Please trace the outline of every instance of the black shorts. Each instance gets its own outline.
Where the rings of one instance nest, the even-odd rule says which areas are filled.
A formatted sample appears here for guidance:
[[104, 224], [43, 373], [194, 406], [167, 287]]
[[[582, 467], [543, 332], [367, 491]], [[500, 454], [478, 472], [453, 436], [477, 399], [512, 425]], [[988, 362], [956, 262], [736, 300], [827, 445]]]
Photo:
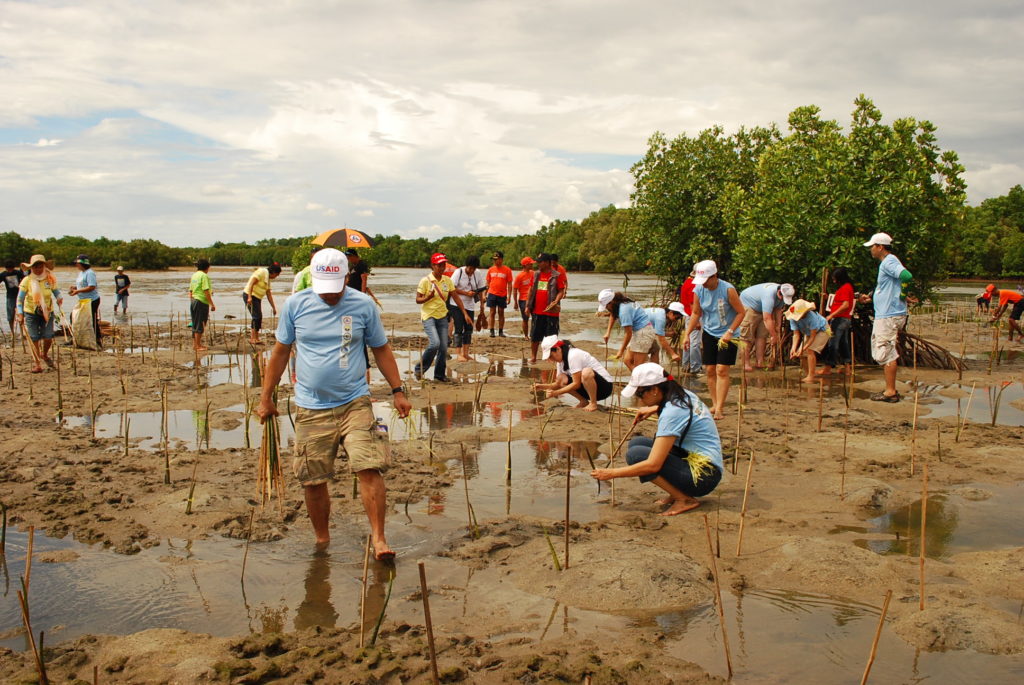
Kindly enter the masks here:
[[555, 316], [532, 314], [530, 342], [540, 343], [544, 338], [550, 335], [557, 335], [559, 332], [559, 317]]
[[1009, 316], [1009, 318], [1016, 321], [1020, 320], [1022, 313], [1024, 313], [1024, 299], [1023, 299], [1014, 304], [1013, 308]]
[[527, 323], [530, 319], [530, 316], [527, 310], [527, 300], [518, 300], [518, 307], [523, 321]]
[[713, 336], [702, 330], [702, 362], [705, 367], [709, 366], [718, 365], [733, 366], [736, 362], [738, 346], [732, 342], [728, 343], [723, 350], [719, 348], [719, 344], [720, 338]]
[[[600, 401], [606, 399], [611, 395], [613, 388], [613, 383], [599, 374], [595, 372], [595, 377], [597, 397], [594, 401]], [[589, 401], [591, 399], [585, 387], [581, 385], [576, 391], [580, 395], [585, 399]]]
[[190, 311], [193, 334], [203, 334], [209, 315], [209, 305], [196, 299], [192, 299], [190, 305]]
[[488, 293], [486, 299], [486, 306], [489, 308], [498, 308], [503, 309], [507, 308], [508, 302], [507, 297], [503, 296], [500, 296]]

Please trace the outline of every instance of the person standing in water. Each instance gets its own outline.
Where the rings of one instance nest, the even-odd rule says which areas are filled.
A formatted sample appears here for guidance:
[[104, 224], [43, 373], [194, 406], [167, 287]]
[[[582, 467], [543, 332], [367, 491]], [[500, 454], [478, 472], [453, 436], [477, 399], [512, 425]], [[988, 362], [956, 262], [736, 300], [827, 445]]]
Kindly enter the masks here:
[[75, 263], [79, 270], [75, 286], [69, 289], [68, 294], [78, 297], [79, 301], [88, 300], [91, 304], [91, 312], [96, 341], [99, 346], [102, 340], [99, 317], [100, 297], [97, 277], [93, 270], [88, 256], [81, 254], [76, 257]]
[[211, 311], [217, 311], [212, 296], [212, 288], [208, 273], [210, 266], [209, 260], [205, 258], [199, 258], [195, 264], [196, 270], [191, 278], [189, 287], [190, 315], [192, 327], [194, 352], [207, 351], [207, 346], [202, 345], [202, 336]]
[[129, 287], [131, 286], [131, 280], [127, 275], [123, 266], [118, 266], [116, 272], [114, 279], [115, 285], [115, 296], [114, 315], [118, 314], [119, 305], [122, 309], [123, 314], [127, 314], [128, 308]]
[[41, 362], [52, 368], [53, 363], [49, 356], [54, 334], [54, 320], [63, 300], [53, 272], [54, 264], [53, 260], [47, 260], [42, 254], [32, 255], [29, 264], [22, 264], [22, 269], [28, 271], [28, 275], [21, 281], [16, 301], [17, 323], [25, 326], [30, 343], [34, 349], [33, 358], [35, 362], [31, 373], [43, 373]]
[[274, 317], [278, 314], [271, 290], [271, 281], [277, 278], [283, 271], [279, 263], [273, 262], [267, 267], [257, 268], [250, 277], [242, 293], [242, 297], [250, 316], [250, 344], [255, 345], [261, 345], [260, 333], [263, 318], [262, 307], [262, 302], [265, 297], [273, 310]]

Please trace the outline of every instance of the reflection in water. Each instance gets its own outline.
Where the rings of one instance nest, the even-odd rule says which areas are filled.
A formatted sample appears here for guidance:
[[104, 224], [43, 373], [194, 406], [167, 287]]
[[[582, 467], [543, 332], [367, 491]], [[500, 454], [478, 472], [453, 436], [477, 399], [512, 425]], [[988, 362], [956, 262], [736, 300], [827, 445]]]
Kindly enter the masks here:
[[[857, 541], [858, 545], [881, 554], [906, 554], [912, 556], [920, 556], [921, 501], [919, 500], [909, 505], [871, 520], [873, 530], [882, 533], [889, 533], [899, 538], [891, 540], [869, 540]], [[926, 546], [926, 556], [933, 558], [943, 558], [948, 556], [948, 548], [959, 525], [959, 515], [956, 506], [948, 502], [946, 495], [938, 494], [929, 497], [927, 505]]]
[[338, 614], [331, 602], [332, 587], [330, 583], [330, 555], [328, 551], [314, 553], [310, 560], [303, 582], [305, 593], [302, 601], [297, 608], [294, 623], [295, 630], [316, 626], [327, 627], [336, 627]]

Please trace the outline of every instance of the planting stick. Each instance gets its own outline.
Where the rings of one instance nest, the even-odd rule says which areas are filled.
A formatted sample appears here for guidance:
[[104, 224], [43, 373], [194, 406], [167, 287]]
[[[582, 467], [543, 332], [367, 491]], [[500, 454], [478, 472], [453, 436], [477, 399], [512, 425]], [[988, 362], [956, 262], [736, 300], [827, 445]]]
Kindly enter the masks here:
[[6, 540], [7, 518], [7, 506], [2, 502], [0, 502], [0, 517], [2, 517], [2, 523], [0, 523], [0, 559], [5, 559], [6, 553]]
[[959, 442], [960, 437], [967, 424], [968, 417], [971, 404], [976, 387], [976, 382], [972, 383], [972, 387], [964, 413], [962, 421], [960, 421], [960, 416], [958, 410], [958, 425], [955, 438], [955, 442]]
[[818, 413], [817, 426], [817, 432], [822, 432], [823, 408], [823, 403], [824, 381], [823, 379], [819, 379]]
[[255, 507], [251, 508], [249, 523], [247, 531], [246, 542], [244, 549], [243, 559], [241, 573], [241, 582], [244, 587], [244, 577], [252, 531], [253, 524], [255, 513]]
[[164, 478], [164, 484], [171, 484], [171, 480], [169, 464], [168, 437], [168, 415], [167, 384], [163, 382], [161, 390], [161, 410], [162, 414], [161, 427], [161, 435], [162, 449], [165, 463]]
[[367, 583], [368, 569], [371, 541], [371, 536], [368, 535], [366, 541], [361, 585], [360, 606], [360, 625], [359, 648], [364, 647], [364, 637], [365, 615], [367, 592]]
[[37, 646], [31, 626], [29, 614], [28, 601], [24, 594], [19, 590], [17, 595], [30, 648], [33, 654], [39, 676], [39, 681], [40, 685], [48, 685], [48, 681], [44, 665], [40, 651]]
[[873, 662], [875, 658], [878, 643], [884, 623], [885, 618], [892, 595], [892, 589], [887, 591], [883, 604], [877, 628], [873, 640], [868, 660], [859, 685], [866, 685]]
[[194, 492], [196, 484], [196, 476], [198, 464], [198, 452], [195, 459], [188, 496], [185, 514], [190, 516], [194, 498]]
[[737, 417], [736, 440], [732, 470], [733, 475], [735, 475], [739, 458], [739, 453], [741, 441], [741, 432], [743, 420], [743, 409], [742, 392], [737, 402]]
[[418, 565], [421, 589], [421, 594], [423, 603], [430, 658], [432, 683], [435, 685], [439, 685], [439, 677], [431, 618], [428, 597], [428, 592], [424, 562], [419, 560]]
[[847, 451], [848, 433], [848, 416], [844, 425], [843, 444], [843, 448], [841, 460], [841, 474], [840, 497], [840, 501], [845, 501], [845, 471]]
[[61, 370], [60, 345], [57, 345], [54, 352], [55, 356], [56, 378], [57, 408], [56, 416], [59, 424], [63, 422], [63, 398], [62, 393]]
[[737, 544], [736, 552], [736, 556], [740, 556], [741, 552], [741, 547], [743, 539], [744, 526], [753, 468], [754, 464], [754, 453], [751, 451], [746, 478], [744, 493], [740, 515], [740, 520]]
[[722, 635], [727, 668], [728, 678], [731, 679], [733, 674], [730, 651], [728, 642], [724, 612], [721, 596], [717, 565], [711, 539], [710, 526], [708, 519], [707, 514], [703, 514], [707, 541], [711, 563], [712, 573], [714, 580], [716, 602]]
[[570, 497], [571, 479], [572, 457], [572, 446], [570, 445], [567, 454], [566, 489], [565, 520], [565, 562], [564, 566], [567, 570], [569, 567], [570, 522]]
[[511, 484], [512, 476], [512, 456], [511, 441], [513, 421], [513, 415], [511, 406], [509, 406], [508, 413], [509, 417], [507, 437], [507, 447], [506, 470], [506, 483]]
[[919, 565], [920, 595], [919, 604], [919, 610], [923, 611], [925, 607], [925, 578], [926, 530], [928, 486], [928, 475], [927, 462], [923, 466], [922, 487], [921, 510], [920, 546]]
[[24, 585], [24, 589], [26, 600], [29, 595], [30, 580], [31, 578], [32, 563], [34, 540], [34, 526], [29, 526], [28, 531], [27, 552], [26, 559]]
[[609, 466], [611, 465], [619, 451], [631, 432], [637, 425], [640, 419], [640, 414], [637, 414], [629, 428], [622, 436], [619, 442], [613, 451], [609, 459]]

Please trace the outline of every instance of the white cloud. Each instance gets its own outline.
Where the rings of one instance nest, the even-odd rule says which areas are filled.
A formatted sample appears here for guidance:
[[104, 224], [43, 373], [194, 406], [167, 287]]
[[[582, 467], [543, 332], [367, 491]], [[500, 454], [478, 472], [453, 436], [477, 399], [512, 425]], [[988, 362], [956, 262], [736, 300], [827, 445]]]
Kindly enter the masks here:
[[56, 146], [63, 142], [62, 140], [58, 139], [52, 139], [40, 138], [35, 145], [37, 147], [51, 147]]
[[373, 217], [375, 214], [372, 209], [365, 209], [356, 211], [356, 216], [363, 217]]

